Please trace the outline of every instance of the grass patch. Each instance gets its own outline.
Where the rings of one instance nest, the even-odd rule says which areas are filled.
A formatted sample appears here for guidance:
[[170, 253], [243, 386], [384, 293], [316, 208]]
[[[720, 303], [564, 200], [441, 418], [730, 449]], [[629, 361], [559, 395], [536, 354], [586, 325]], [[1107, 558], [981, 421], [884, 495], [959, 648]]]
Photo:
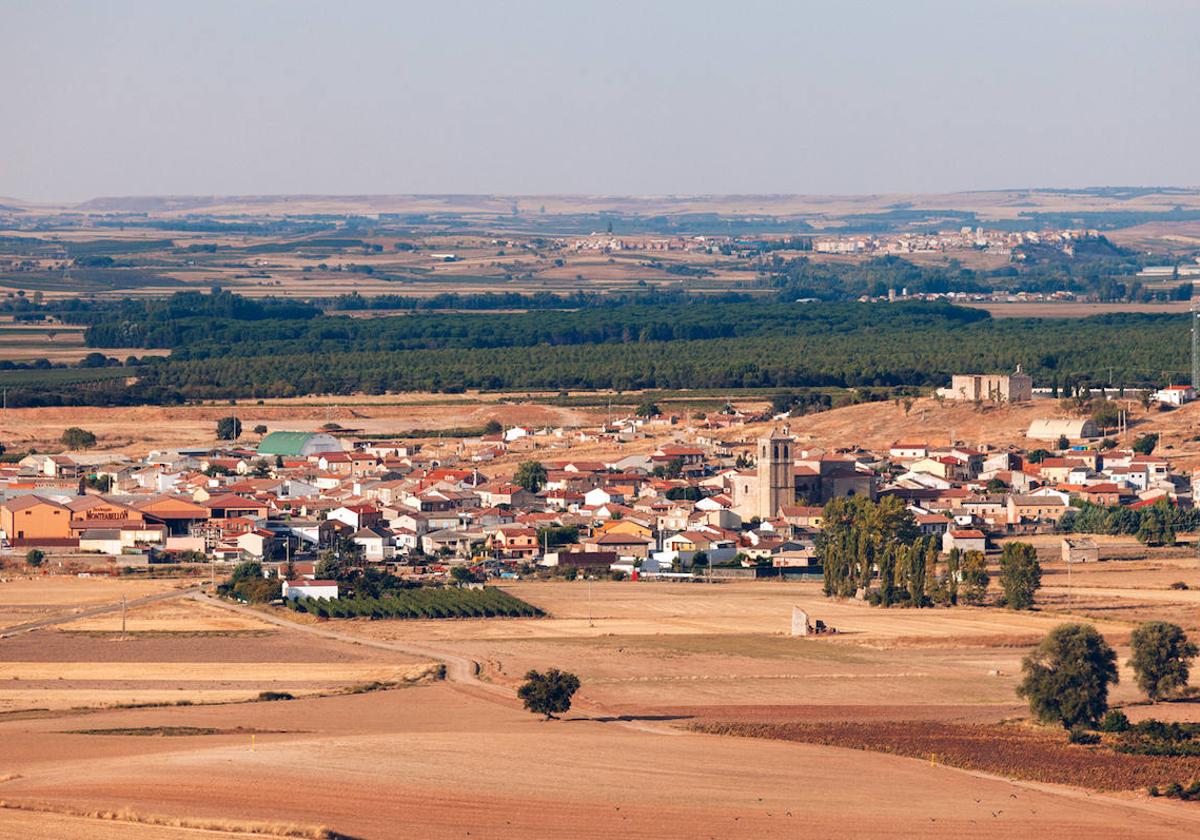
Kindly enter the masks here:
[[190, 630], [172, 631], [166, 630], [128, 631], [124, 633], [119, 631], [83, 630], [59, 629], [61, 633], [83, 637], [103, 639], [117, 639], [121, 638], [146, 639], [211, 638], [260, 638], [278, 635], [277, 630], [218, 630], [208, 631]]
[[215, 818], [176, 817], [141, 813], [130, 809], [110, 810], [91, 810], [56, 804], [0, 800], [0, 809], [39, 813], [48, 813], [66, 816], [176, 828], [280, 837], [303, 838], [310, 840], [355, 840], [351, 836], [345, 835], [323, 826], [309, 826], [295, 823], [246, 821]]
[[232, 729], [186, 726], [148, 726], [144, 727], [124, 727], [93, 729], [65, 730], [62, 734], [94, 735], [103, 736], [133, 736], [176, 737], [244, 734], [287, 734], [290, 730], [272, 730], [237, 727]]
[[684, 656], [693, 655], [720, 655], [772, 660], [830, 662], [848, 664], [869, 664], [881, 661], [881, 657], [847, 644], [832, 644], [822, 640], [802, 639], [785, 636], [747, 634], [741, 635], [709, 634], [666, 634], [649, 636], [609, 636], [596, 639], [557, 639], [564, 644], [593, 647], [597, 644], [605, 644], [611, 649], [631, 648], [639, 652]]

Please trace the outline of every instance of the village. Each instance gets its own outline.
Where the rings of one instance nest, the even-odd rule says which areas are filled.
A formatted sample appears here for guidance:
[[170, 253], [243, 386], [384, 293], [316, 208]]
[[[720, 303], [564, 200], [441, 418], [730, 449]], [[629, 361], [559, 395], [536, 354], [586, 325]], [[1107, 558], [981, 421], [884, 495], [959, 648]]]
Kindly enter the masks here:
[[[851, 440], [833, 448], [807, 448], [790, 430], [801, 419], [736, 411], [683, 418], [646, 406], [635, 415], [584, 428], [493, 427], [486, 435], [421, 443], [320, 431], [261, 431], [256, 445], [243, 440], [151, 453], [140, 459], [103, 453], [31, 454], [1, 468], [0, 533], [10, 560], [58, 571], [139, 574], [167, 565], [208, 569], [254, 560], [284, 582], [284, 597], [338, 597], [337, 582], [317, 579], [321, 556], [335, 554], [421, 580], [447, 579], [455, 566], [481, 578], [580, 575], [626, 580], [816, 579], [822, 574], [820, 538], [824, 506], [836, 497], [898, 497], [912, 514], [921, 535], [937, 537], [944, 551], [994, 551], [998, 540], [1019, 536], [1060, 534], [1063, 560], [1100, 560], [1097, 542], [1070, 526], [1085, 505], [1128, 512], [1191, 509], [1195, 480], [1142, 442], [1125, 449], [1085, 418], [1046, 418], [1031, 422], [1024, 447], [957, 440], [897, 439], [885, 448], [866, 449]], [[1020, 374], [956, 376], [937, 398], [971, 404], [1023, 404], [1034, 399], [1031, 378]], [[1173, 386], [1152, 395], [1167, 410], [1195, 398], [1190, 386]], [[1169, 514], [1139, 538], [1152, 544], [1175, 541]], [[571, 449], [598, 444], [623, 456], [571, 458]]]

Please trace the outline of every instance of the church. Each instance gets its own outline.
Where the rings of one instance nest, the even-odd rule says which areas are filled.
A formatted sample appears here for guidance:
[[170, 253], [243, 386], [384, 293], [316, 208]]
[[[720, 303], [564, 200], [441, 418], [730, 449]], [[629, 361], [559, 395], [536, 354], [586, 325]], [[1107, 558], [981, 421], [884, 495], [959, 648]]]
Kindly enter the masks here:
[[812, 505], [822, 505], [835, 497], [865, 495], [873, 499], [877, 489], [877, 477], [873, 472], [859, 468], [854, 461], [834, 456], [803, 453], [797, 458], [794, 454], [794, 441], [786, 427], [781, 432], [778, 428], [756, 442], [756, 469], [739, 473], [732, 479], [731, 493], [734, 511], [745, 520], [775, 518], [783, 506], [792, 506], [800, 502]]

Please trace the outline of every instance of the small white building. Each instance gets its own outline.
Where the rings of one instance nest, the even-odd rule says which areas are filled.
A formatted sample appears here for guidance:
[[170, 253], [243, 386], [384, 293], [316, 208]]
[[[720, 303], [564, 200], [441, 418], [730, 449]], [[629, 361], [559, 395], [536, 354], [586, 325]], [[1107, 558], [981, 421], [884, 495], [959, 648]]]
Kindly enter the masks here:
[[951, 529], [944, 532], [942, 542], [943, 552], [948, 553], [956, 547], [962, 552], [975, 551], [985, 552], [986, 548], [986, 536], [982, 531], [975, 529]]
[[506, 430], [503, 435], [503, 439], [507, 442], [513, 442], [528, 436], [532, 433], [530, 429], [519, 426], [515, 426]]
[[284, 598], [288, 600], [294, 600], [302, 598], [327, 599], [338, 599], [338, 583], [333, 580], [295, 580], [293, 581], [284, 581], [282, 585], [282, 593]]
[[1162, 389], [1154, 393], [1153, 399], [1161, 403], [1178, 406], [1196, 399], [1196, 392], [1190, 385], [1173, 385]]

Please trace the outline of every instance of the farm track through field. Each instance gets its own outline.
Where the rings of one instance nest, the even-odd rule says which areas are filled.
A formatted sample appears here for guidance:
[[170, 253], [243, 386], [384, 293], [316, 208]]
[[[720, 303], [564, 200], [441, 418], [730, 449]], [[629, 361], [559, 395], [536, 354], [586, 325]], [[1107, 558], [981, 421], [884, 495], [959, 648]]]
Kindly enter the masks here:
[[[243, 606], [222, 601], [203, 593], [193, 593], [191, 597], [249, 615], [282, 627], [338, 641], [434, 659], [446, 664], [446, 679], [458, 690], [475, 697], [508, 706], [515, 706], [516, 699], [509, 688], [479, 680], [480, 663], [467, 657], [425, 645], [368, 639], [345, 633], [302, 624]], [[1015, 787], [1076, 800], [1125, 808], [1178, 820], [1188, 825], [1200, 825], [1200, 812], [1193, 813], [1177, 803], [1154, 800], [1141, 801], [1060, 785], [1012, 779], [983, 771], [944, 765], [940, 768], [950, 772], [965, 774], [976, 778], [1007, 783]], [[651, 734], [687, 737], [730, 737], [721, 735], [702, 735], [688, 731], [669, 722], [659, 722], [612, 714], [600, 708], [575, 706], [572, 711], [583, 713], [594, 720], [617, 723], [626, 728]], [[849, 750], [849, 747], [823, 746], [823, 749]]]
[[[235, 611], [281, 627], [340, 642], [396, 652], [440, 662], [446, 666], [446, 679], [455, 689], [471, 696], [511, 707], [520, 706], [511, 688], [484, 681], [479, 678], [481, 667], [478, 661], [440, 648], [419, 644], [370, 639], [347, 633], [299, 623], [283, 617], [212, 597], [206, 593], [197, 591], [190, 594], [193, 599]], [[625, 716], [615, 715], [600, 707], [575, 705], [573, 711], [583, 713], [594, 720], [617, 723], [628, 728], [660, 735], [679, 736], [687, 734], [682, 730], [674, 727], [650, 723]]]
[[[0, 639], [7, 638], [21, 633], [113, 612], [122, 609], [122, 602], [109, 604], [68, 612], [26, 623], [0, 628]], [[123, 604], [126, 609], [161, 601], [184, 597], [200, 592], [199, 586], [186, 589], [165, 592], [130, 600]]]

